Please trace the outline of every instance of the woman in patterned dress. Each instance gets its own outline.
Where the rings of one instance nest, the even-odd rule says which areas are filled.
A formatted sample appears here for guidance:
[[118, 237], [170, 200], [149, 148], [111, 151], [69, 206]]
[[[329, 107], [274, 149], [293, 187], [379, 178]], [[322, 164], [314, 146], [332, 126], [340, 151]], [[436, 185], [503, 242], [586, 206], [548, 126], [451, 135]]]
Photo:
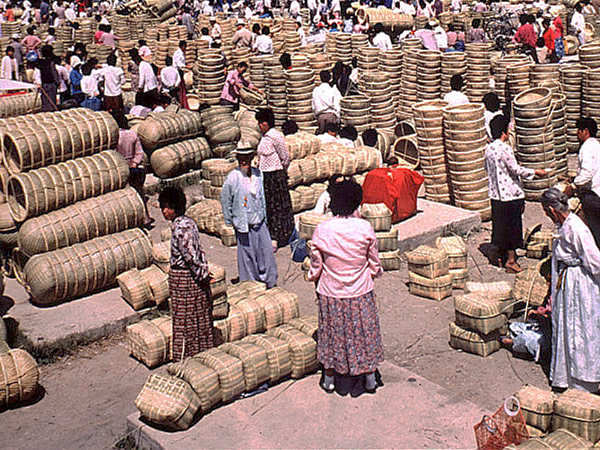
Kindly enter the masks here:
[[257, 112], [256, 117], [261, 131], [263, 135], [257, 149], [258, 161], [258, 167], [262, 174], [266, 201], [267, 223], [271, 238], [277, 242], [277, 247], [282, 247], [288, 244], [294, 229], [294, 219], [289, 191], [287, 170], [291, 162], [284, 135], [274, 128], [275, 124], [274, 115], [272, 109], [262, 109]]
[[173, 325], [173, 352], [172, 357], [173, 361], [178, 361], [214, 346], [214, 332], [212, 318], [212, 305], [209, 288], [210, 276], [208, 263], [200, 241], [200, 235], [196, 223], [190, 218], [184, 215], [186, 203], [186, 199], [182, 190], [177, 188], [164, 188], [159, 197], [160, 208], [166, 220], [172, 221], [171, 254], [169, 277], [169, 291], [171, 302]]
[[315, 281], [319, 310], [318, 344], [317, 355], [325, 370], [321, 386], [328, 394], [335, 389], [334, 373], [353, 376], [365, 375], [365, 391], [373, 393], [377, 386], [375, 374], [378, 365], [383, 359], [383, 352], [377, 307], [375, 300], [373, 280], [383, 273], [379, 258], [377, 239], [372, 226], [358, 216], [357, 209], [362, 200], [362, 188], [355, 182], [347, 179], [336, 184], [332, 190], [330, 208], [334, 217], [319, 224], [313, 235], [308, 280]]

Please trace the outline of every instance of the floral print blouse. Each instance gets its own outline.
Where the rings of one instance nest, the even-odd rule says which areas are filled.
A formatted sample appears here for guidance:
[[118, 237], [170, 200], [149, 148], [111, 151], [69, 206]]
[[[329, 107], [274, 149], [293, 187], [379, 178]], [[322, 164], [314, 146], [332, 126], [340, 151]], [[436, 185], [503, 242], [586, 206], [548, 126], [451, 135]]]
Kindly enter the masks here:
[[171, 226], [172, 235], [171, 240], [171, 258], [170, 263], [172, 268], [181, 269], [189, 269], [193, 278], [197, 281], [201, 281], [205, 279], [209, 276], [209, 269], [207, 260], [200, 241], [200, 234], [196, 223], [189, 217], [183, 215], [174, 219]]

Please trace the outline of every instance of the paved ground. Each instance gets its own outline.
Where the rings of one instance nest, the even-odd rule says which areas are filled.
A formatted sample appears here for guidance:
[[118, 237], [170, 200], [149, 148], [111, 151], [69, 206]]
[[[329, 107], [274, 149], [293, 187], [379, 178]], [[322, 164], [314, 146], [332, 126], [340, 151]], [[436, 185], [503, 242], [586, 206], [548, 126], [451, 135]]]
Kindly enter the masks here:
[[[72, 356], [42, 367], [42, 384], [46, 390], [46, 396], [38, 403], [1, 413], [0, 441], [5, 448], [42, 448], [49, 449], [82, 448], [109, 448], [125, 431], [126, 418], [136, 410], [133, 402], [150, 371], [129, 357], [124, 340], [116, 338], [84, 348]], [[452, 299], [438, 302], [411, 296], [406, 286], [407, 275], [405, 264], [400, 271], [386, 273], [375, 286], [381, 311], [382, 330], [388, 368], [395, 374], [393, 365], [421, 377], [446, 389], [459, 400], [464, 399], [486, 410], [495, 410], [507, 396], [515, 392], [525, 382], [542, 387], [547, 386], [547, 380], [540, 367], [531, 362], [513, 358], [507, 351], [502, 350], [485, 359], [454, 350], [448, 346], [448, 324], [453, 318]], [[315, 314], [314, 294], [310, 284], [303, 281], [299, 266], [290, 261], [288, 249], [277, 253], [281, 285], [300, 294], [302, 315]], [[490, 239], [485, 228], [468, 238], [470, 277], [475, 280], [512, 279], [507, 275], [489, 264], [478, 248]], [[402, 385], [395, 390], [387, 386], [371, 399], [344, 399], [340, 402], [350, 410], [371, 401], [375, 410], [403, 400], [410, 405], [421, 401], [413, 392], [404, 399]], [[436, 434], [423, 428], [421, 434], [399, 422], [391, 414], [386, 418], [394, 423], [388, 432], [412, 437], [407, 446], [390, 436], [389, 445], [401, 447], [436, 446], [434, 442], [425, 439]], [[203, 242], [212, 261], [227, 267], [229, 278], [235, 275], [235, 250], [225, 248], [214, 238], [206, 237]], [[435, 421], [438, 428], [457, 428], [457, 436], [469, 436], [474, 419], [470, 416], [460, 426], [454, 421]], [[542, 221], [547, 229], [551, 225], [542, 215], [539, 205], [527, 204], [525, 225]], [[289, 404], [280, 404], [274, 412], [274, 418], [288, 413]], [[312, 405], [317, 411], [322, 399], [316, 396]], [[436, 411], [431, 410], [431, 420], [438, 419]], [[315, 383], [311, 377], [299, 384]], [[432, 390], [428, 387], [423, 390], [425, 394]], [[165, 225], [159, 219], [158, 228]], [[323, 429], [329, 433], [336, 428]], [[365, 426], [363, 439], [369, 427]], [[393, 390], [394, 396], [385, 393]], [[334, 442], [323, 440], [332, 446]]]

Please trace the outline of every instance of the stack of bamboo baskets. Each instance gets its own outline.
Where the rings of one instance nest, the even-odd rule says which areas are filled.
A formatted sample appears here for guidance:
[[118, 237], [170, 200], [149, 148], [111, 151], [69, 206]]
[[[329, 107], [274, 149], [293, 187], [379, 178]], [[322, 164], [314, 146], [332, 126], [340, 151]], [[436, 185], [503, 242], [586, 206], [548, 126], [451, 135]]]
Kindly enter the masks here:
[[489, 81], [491, 72], [491, 48], [490, 44], [482, 43], [471, 43], [466, 45], [467, 73], [467, 96], [471, 102], [481, 102], [483, 96], [490, 91]]
[[563, 94], [566, 96], [566, 105], [565, 114], [567, 130], [567, 147], [569, 153], [576, 153], [580, 145], [577, 135], [576, 121], [581, 117], [581, 108], [582, 86], [585, 69], [581, 64], [569, 64], [561, 66], [559, 70]]
[[288, 112], [288, 118], [295, 121], [300, 129], [311, 130], [316, 131], [316, 119], [313, 113], [312, 106], [312, 92], [314, 88], [314, 73], [311, 69], [305, 68], [295, 68], [290, 70], [286, 71], [286, 93]]
[[425, 246], [424, 245], [404, 254], [408, 263], [409, 277], [409, 292], [412, 294], [440, 301], [452, 294], [453, 284], [453, 278], [449, 271], [449, 259], [446, 250]]
[[441, 88], [441, 54], [439, 51], [425, 50], [421, 50], [416, 54], [418, 55], [417, 70], [417, 100], [420, 102], [430, 100], [436, 100], [440, 98]]
[[467, 60], [464, 52], [446, 52], [441, 55], [441, 94], [442, 96], [451, 91], [450, 81], [453, 75], [459, 75], [464, 76], [467, 71]]
[[370, 107], [370, 101], [368, 97], [361, 95], [356, 96], [346, 96], [341, 99], [341, 121], [344, 126], [348, 126], [350, 125], [355, 127], [359, 133], [364, 131], [370, 127], [371, 120]]
[[467, 264], [467, 259], [468, 255], [467, 248], [462, 238], [458, 236], [450, 236], [448, 237], [441, 237], [436, 240], [436, 248], [444, 250], [448, 257], [448, 261], [449, 273], [452, 277], [452, 285], [453, 289], [464, 289], [469, 278]]
[[398, 270], [400, 267], [400, 256], [398, 248], [397, 229], [392, 230], [392, 213], [383, 202], [376, 204], [363, 204], [361, 207], [361, 216], [371, 224], [377, 236], [379, 253], [380, 260], [384, 271]]

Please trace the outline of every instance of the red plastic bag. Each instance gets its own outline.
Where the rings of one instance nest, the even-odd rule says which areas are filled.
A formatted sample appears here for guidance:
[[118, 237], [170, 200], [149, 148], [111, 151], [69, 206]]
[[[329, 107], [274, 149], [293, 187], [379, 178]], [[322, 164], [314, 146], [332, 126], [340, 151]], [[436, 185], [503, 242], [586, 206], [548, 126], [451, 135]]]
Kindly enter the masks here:
[[511, 444], [517, 445], [529, 439], [529, 435], [526, 424], [521, 412], [519, 401], [514, 397], [508, 397], [505, 401], [503, 406], [492, 416], [485, 415], [480, 423], [475, 425], [474, 428], [478, 450], [500, 450]]
[[363, 203], [371, 204], [378, 203], [384, 203], [392, 211], [392, 222], [396, 223], [409, 217], [415, 214], [417, 209], [417, 194], [421, 185], [424, 181], [424, 177], [413, 170], [395, 166], [387, 168], [378, 168], [371, 171], [366, 175], [363, 185]]

